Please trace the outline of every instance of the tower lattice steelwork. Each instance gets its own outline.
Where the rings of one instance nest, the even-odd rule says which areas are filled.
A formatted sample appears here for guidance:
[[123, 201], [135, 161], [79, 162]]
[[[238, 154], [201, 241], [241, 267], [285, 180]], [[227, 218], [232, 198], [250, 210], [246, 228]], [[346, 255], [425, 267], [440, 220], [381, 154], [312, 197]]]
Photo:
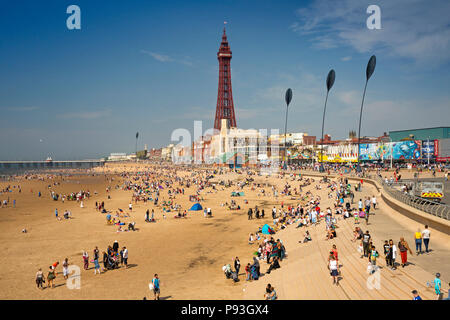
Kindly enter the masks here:
[[214, 124], [214, 128], [220, 130], [221, 128], [221, 119], [227, 119], [228, 127], [236, 127], [236, 123], [232, 93], [231, 74], [230, 62], [232, 57], [232, 53], [228, 44], [225, 27], [223, 31], [222, 41], [217, 55], [219, 63], [219, 81], [217, 101], [215, 120]]

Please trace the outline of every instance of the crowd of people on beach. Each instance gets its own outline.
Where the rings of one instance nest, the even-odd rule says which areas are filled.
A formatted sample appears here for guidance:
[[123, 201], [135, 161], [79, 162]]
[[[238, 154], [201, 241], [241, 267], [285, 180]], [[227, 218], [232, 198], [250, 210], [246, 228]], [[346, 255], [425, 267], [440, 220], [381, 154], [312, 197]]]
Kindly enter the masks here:
[[[305, 246], [316, 241], [329, 241], [329, 252], [326, 263], [333, 284], [338, 286], [343, 277], [341, 272], [342, 262], [338, 258], [338, 249], [333, 240], [340, 236], [339, 228], [344, 223], [353, 224], [354, 231], [351, 242], [357, 244], [356, 249], [360, 254], [361, 259], [367, 259], [367, 272], [371, 274], [377, 272], [379, 268], [378, 258], [383, 253], [387, 269], [396, 270], [400, 265], [403, 269], [408, 266], [408, 254], [414, 254], [405, 237], [381, 240], [374, 240], [369, 228], [369, 217], [373, 217], [378, 209], [378, 201], [375, 195], [363, 196], [364, 176], [370, 170], [364, 169], [358, 176], [359, 181], [351, 185], [347, 176], [353, 169], [336, 166], [325, 166], [325, 176], [320, 178], [307, 178], [298, 173], [303, 168], [294, 166], [278, 173], [276, 178], [282, 181], [281, 187], [255, 181], [255, 173], [248, 169], [241, 169], [241, 174], [246, 174], [246, 178], [237, 180], [221, 179], [221, 175], [230, 171], [222, 169], [193, 170], [189, 175], [179, 175], [180, 168], [168, 166], [162, 166], [138, 172], [120, 172], [117, 180], [110, 178], [110, 185], [107, 189], [108, 199], [112, 189], [128, 191], [131, 199], [126, 210], [118, 208], [115, 212], [105, 209], [105, 201], [96, 201], [94, 209], [101, 214], [106, 214], [107, 223], [118, 227], [117, 232], [138, 230], [132, 214], [136, 212], [133, 204], [139, 209], [139, 204], [152, 205], [151, 211], [147, 206], [143, 219], [147, 223], [160, 223], [159, 216], [189, 219], [188, 209], [181, 204], [180, 197], [189, 196], [190, 203], [203, 203], [208, 194], [226, 190], [233, 190], [229, 200], [224, 199], [226, 208], [247, 212], [247, 220], [255, 220], [255, 231], [249, 235], [248, 242], [253, 253], [248, 262], [244, 263], [245, 280], [252, 282], [281, 268], [284, 260], [288, 257], [281, 231], [293, 225], [300, 231], [299, 246]], [[84, 270], [94, 270], [94, 274], [99, 274], [122, 267], [128, 268], [128, 250], [125, 246], [120, 249], [117, 240], [103, 252], [101, 257], [97, 246], [93, 251], [91, 261], [88, 252], [83, 249], [82, 256]], [[84, 202], [90, 199], [90, 192], [81, 190], [67, 194], [55, 191], [59, 183], [53, 182], [49, 187], [51, 197], [55, 200], [77, 201], [83, 209]], [[413, 236], [416, 256], [430, 253], [430, 232], [427, 225], [416, 231]], [[47, 288], [54, 288], [59, 261], [50, 266], [46, 276], [40, 268], [36, 275], [36, 286], [41, 289], [47, 281]], [[236, 282], [240, 281], [241, 262], [237, 256], [230, 263], [223, 266], [225, 277]], [[257, 192], [258, 197], [275, 199], [277, 205], [249, 205], [249, 199], [239, 195], [248, 189]], [[278, 299], [273, 283], [266, 286], [264, 298], [268, 300]], [[159, 299], [160, 282], [156, 273], [150, 287], [154, 294], [154, 299]], [[439, 272], [431, 283], [438, 297], [442, 295], [442, 286]], [[67, 281], [69, 261], [66, 257], [62, 264], [62, 276]], [[311, 229], [324, 226], [323, 235], [312, 238]], [[264, 233], [261, 221], [268, 222], [273, 233]], [[68, 220], [72, 217], [71, 211], [66, 209], [63, 214], [63, 219]], [[205, 216], [213, 217], [211, 208], [204, 207]], [[402, 178], [398, 172], [394, 172], [393, 180], [397, 181]], [[326, 176], [332, 173], [341, 177], [332, 180]], [[365, 219], [365, 232], [361, 228], [360, 219]], [[318, 193], [325, 190], [328, 197], [321, 198]], [[58, 220], [62, 220], [56, 207], [55, 215]], [[261, 264], [268, 267], [264, 274], [261, 270]], [[2, 190], [2, 194], [8, 192], [13, 186]], [[380, 175], [384, 172], [379, 168], [375, 171]], [[414, 298], [421, 296], [415, 289]], [[401, 263], [396, 263], [399, 255]], [[319, 170], [315, 167], [308, 169]], [[9, 205], [9, 199], [5, 205]]]
[[[92, 260], [89, 260], [89, 255], [87, 251], [83, 250], [82, 255], [83, 268], [85, 271], [94, 269], [94, 274], [99, 274], [104, 273], [109, 270], [113, 270], [118, 269], [124, 266], [127, 270], [129, 268], [128, 259], [128, 249], [124, 246], [119, 250], [119, 244], [117, 240], [113, 244], [108, 246], [106, 250], [102, 252], [102, 264], [100, 264], [100, 251], [97, 246], [93, 250]], [[50, 265], [46, 277], [41, 268], [37, 271], [35, 279], [36, 285], [38, 289], [45, 289], [43, 285], [47, 279], [47, 284], [46, 288], [55, 288], [55, 281], [59, 272], [56, 270], [60, 263], [57, 261]], [[62, 264], [62, 274], [65, 282], [69, 277], [69, 262], [68, 258], [65, 258]], [[94, 266], [89, 268], [90, 263]]]

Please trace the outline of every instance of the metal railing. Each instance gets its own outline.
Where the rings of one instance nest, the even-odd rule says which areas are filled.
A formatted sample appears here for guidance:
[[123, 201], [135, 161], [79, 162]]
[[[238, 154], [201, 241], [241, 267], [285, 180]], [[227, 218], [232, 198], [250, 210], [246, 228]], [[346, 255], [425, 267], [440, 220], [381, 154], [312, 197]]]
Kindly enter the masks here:
[[411, 195], [396, 189], [395, 189], [384, 181], [381, 177], [377, 176], [375, 177], [369, 177], [373, 180], [375, 180], [382, 185], [384, 191], [392, 197], [397, 200], [402, 202], [407, 205], [415, 208], [443, 219], [450, 220], [450, 206]]

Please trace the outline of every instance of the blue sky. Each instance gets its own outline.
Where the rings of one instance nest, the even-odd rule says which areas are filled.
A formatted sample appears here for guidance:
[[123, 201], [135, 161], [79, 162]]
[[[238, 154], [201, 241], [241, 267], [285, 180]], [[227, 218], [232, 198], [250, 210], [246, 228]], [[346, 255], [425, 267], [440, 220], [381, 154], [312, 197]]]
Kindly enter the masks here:
[[[217, 51], [219, 47], [224, 21], [228, 21], [227, 34], [233, 55], [232, 70], [233, 95], [238, 126], [244, 128], [284, 128], [284, 92], [290, 86], [293, 90], [293, 99], [289, 111], [288, 131], [307, 132], [311, 135], [320, 135], [326, 76], [331, 67], [336, 70], [336, 81], [328, 100], [325, 132], [336, 138], [346, 138], [349, 130], [357, 129], [366, 63], [372, 54], [377, 55], [377, 67], [368, 85], [361, 135], [381, 135], [384, 131], [423, 127], [450, 125], [449, 63], [450, 29], [446, 12], [450, 12], [450, 2], [442, 0], [427, 1], [411, 0], [385, 1], [344, 0], [340, 1], [254, 1], [250, 0], [230, 1], [34, 1], [1, 1], [0, 9], [0, 160], [34, 160], [51, 156], [55, 159], [97, 158], [113, 152], [134, 152], [135, 132], [140, 131], [139, 150], [146, 144], [151, 148], [169, 144], [172, 131], [177, 128], [193, 129], [193, 120], [202, 120], [205, 131], [213, 125], [217, 95], [218, 73]], [[76, 3], [81, 9], [81, 30], [68, 30], [66, 26], [66, 7]], [[367, 8], [371, 3], [381, 7], [381, 30], [368, 30], [366, 26]]]

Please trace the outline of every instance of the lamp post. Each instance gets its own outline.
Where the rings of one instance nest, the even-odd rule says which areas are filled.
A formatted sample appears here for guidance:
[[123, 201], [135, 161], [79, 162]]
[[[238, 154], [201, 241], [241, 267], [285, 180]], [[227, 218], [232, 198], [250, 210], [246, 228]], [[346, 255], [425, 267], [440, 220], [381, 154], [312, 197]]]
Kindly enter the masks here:
[[358, 154], [357, 161], [357, 171], [359, 172], [361, 171], [360, 164], [359, 155], [360, 157], [360, 138], [361, 124], [363, 107], [366, 90], [368, 81], [372, 75], [375, 69], [376, 63], [376, 59], [375, 55], [372, 55], [368, 62], [366, 69], [366, 80], [363, 94], [360, 112], [359, 124], [358, 137], [358, 145], [357, 156]]
[[285, 94], [286, 110], [285, 128], [284, 141], [284, 169], [288, 168], [287, 167], [287, 152], [286, 143], [287, 129], [288, 111], [288, 107], [292, 99], [292, 95], [293, 96], [291, 88], [288, 88]]
[[390, 166], [391, 171], [393, 167], [393, 145], [392, 141], [393, 142], [391, 137], [389, 138], [391, 143], [390, 145], [391, 153]]
[[320, 172], [324, 172], [323, 163], [323, 149], [324, 129], [324, 125], [326, 109], [328, 94], [334, 83], [335, 79], [335, 70], [331, 69], [328, 74], [327, 78], [326, 83], [327, 90], [325, 103], [324, 108], [322, 125], [321, 144], [321, 161], [320, 159], [321, 164], [320, 168]]
[[136, 162], [137, 160], [137, 144], [139, 133], [138, 131], [136, 134], [136, 139], [135, 148]]

